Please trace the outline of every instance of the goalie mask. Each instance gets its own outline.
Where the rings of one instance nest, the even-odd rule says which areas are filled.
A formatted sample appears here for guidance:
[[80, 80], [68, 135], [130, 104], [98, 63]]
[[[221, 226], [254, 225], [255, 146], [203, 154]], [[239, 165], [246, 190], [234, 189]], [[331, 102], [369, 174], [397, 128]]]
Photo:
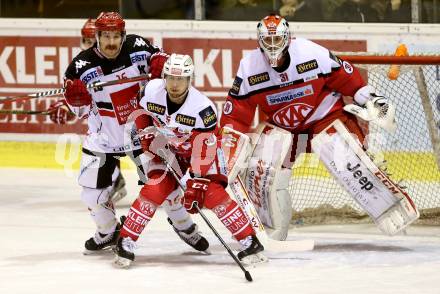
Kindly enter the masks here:
[[99, 52], [109, 59], [113, 59], [117, 57], [121, 49], [126, 36], [125, 26], [125, 22], [121, 16], [116, 12], [102, 12], [98, 17], [95, 23], [96, 29], [96, 38]]
[[262, 50], [268, 59], [271, 67], [275, 67], [280, 66], [279, 62], [290, 43], [290, 32], [288, 23], [285, 19], [275, 14], [270, 14], [272, 15], [267, 16], [260, 21], [257, 26], [257, 36], [260, 49]]
[[173, 102], [178, 103], [184, 100], [189, 89], [194, 73], [194, 65], [190, 55], [172, 54], [165, 63], [163, 68], [162, 75], [166, 82], [166, 87], [168, 94], [170, 98]]
[[91, 47], [95, 44], [96, 40], [95, 35], [96, 31], [95, 22], [97, 20], [89, 18], [84, 25], [81, 30], [81, 39], [80, 46], [82, 50], [85, 50]]

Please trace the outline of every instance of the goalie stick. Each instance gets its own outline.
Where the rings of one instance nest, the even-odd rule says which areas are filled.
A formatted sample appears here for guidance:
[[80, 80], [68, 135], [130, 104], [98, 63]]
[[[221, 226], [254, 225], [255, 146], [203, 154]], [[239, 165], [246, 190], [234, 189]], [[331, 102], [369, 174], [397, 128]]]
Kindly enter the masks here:
[[[53, 89], [41, 92], [31, 94], [14, 96], [8, 96], [0, 99], [0, 103], [11, 102], [18, 100], [25, 100], [39, 98], [44, 97], [57, 96], [65, 92], [65, 88], [59, 88], [57, 89]], [[86, 89], [92, 89], [96, 88], [122, 84], [126, 83], [135, 82], [146, 80], [148, 80], [152, 77], [148, 74], [146, 75], [142, 75], [130, 78], [122, 79], [107, 81], [91, 83], [86, 85]]]
[[[233, 259], [244, 273], [247, 281], [252, 282], [253, 280], [250, 272], [246, 270], [240, 261], [235, 255], [227, 244], [220, 235], [200, 208], [197, 203], [193, 204], [197, 210], [200, 215], [211, 230], [222, 244]], [[166, 154], [163, 149], [158, 149], [158, 153], [164, 163], [177, 182], [179, 186], [183, 191], [185, 190], [177, 174], [167, 160]], [[162, 156], [159, 154], [162, 153]]]

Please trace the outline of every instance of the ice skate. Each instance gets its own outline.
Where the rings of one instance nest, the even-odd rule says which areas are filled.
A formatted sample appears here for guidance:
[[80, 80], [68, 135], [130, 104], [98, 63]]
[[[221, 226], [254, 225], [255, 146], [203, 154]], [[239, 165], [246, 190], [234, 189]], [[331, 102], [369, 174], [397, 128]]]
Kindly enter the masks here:
[[259, 263], [267, 262], [268, 260], [266, 256], [261, 252], [264, 250], [264, 246], [260, 242], [256, 236], [252, 235], [239, 241], [242, 246], [242, 250], [237, 255], [238, 259], [245, 265], [251, 265]]
[[94, 237], [91, 238], [85, 242], [85, 249], [83, 253], [84, 255], [88, 255], [95, 254], [102, 251], [111, 248], [114, 244], [115, 246], [120, 230], [120, 226], [118, 223], [115, 230], [113, 233], [105, 234], [104, 234], [97, 232], [96, 232]]
[[175, 228], [170, 218], [168, 218], [168, 221], [172, 226], [174, 230], [181, 239], [187, 244], [196, 250], [202, 252], [206, 252], [204, 253], [210, 254], [209, 249], [208, 251], [209, 245], [207, 239], [202, 236], [198, 230], [198, 226], [196, 224], [192, 224], [188, 229], [184, 230], [179, 230]]
[[136, 248], [136, 243], [129, 237], [125, 237], [127, 238], [119, 238], [115, 247], [114, 246], [115, 257], [113, 261], [113, 263], [116, 267], [123, 268], [129, 268], [129, 267], [134, 260], [135, 258], [134, 251]]

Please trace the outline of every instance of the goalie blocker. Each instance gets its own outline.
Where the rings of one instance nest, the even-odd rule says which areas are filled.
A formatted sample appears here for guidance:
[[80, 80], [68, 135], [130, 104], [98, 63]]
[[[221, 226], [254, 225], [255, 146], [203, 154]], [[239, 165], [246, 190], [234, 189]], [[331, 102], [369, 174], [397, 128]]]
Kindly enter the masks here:
[[397, 185], [377, 167], [363, 149], [361, 145], [349, 132], [340, 120], [335, 120], [333, 123], [312, 139], [312, 149], [320, 158], [329, 171], [345, 189], [350, 195], [368, 214], [383, 233], [391, 236], [396, 234], [413, 222], [419, 217], [419, 213], [414, 203], [408, 194]]

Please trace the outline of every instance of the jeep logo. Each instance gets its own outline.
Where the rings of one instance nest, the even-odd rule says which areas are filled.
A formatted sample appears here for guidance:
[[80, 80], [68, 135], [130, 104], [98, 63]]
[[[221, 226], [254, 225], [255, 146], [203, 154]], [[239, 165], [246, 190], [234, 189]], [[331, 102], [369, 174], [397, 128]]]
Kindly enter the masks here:
[[374, 186], [373, 183], [371, 183], [367, 177], [363, 176], [363, 174], [361, 170], [359, 170], [360, 165], [359, 163], [354, 166], [353, 167], [351, 163], [347, 163], [347, 167], [346, 165], [348, 171], [352, 172], [352, 174], [353, 178], [358, 180], [359, 184], [361, 185], [361, 189], [367, 190], [367, 191], [371, 190]]

